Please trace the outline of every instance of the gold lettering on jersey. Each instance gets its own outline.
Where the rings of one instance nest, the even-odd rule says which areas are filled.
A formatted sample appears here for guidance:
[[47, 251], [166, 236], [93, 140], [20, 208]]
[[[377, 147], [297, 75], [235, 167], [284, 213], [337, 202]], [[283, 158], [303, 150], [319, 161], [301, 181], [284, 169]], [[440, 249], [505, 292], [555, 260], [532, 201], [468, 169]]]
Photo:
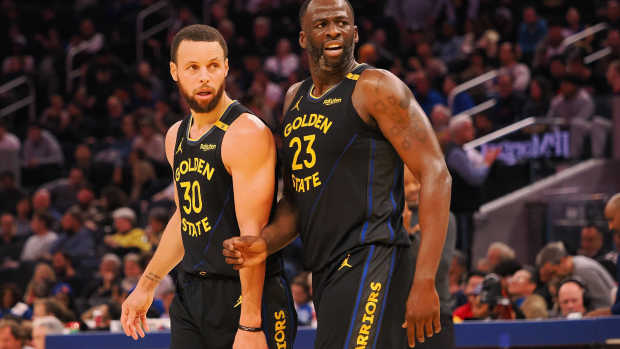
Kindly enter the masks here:
[[214, 144], [202, 144], [201, 143], [200, 148], [202, 151], [207, 151], [212, 150], [216, 148], [216, 145]]
[[276, 343], [278, 349], [284, 349], [287, 347], [286, 334], [285, 332], [287, 327], [287, 323], [286, 314], [283, 309], [279, 311], [274, 313], [275, 324], [274, 329], [274, 339]]
[[210, 181], [214, 173], [215, 168], [203, 159], [196, 157], [182, 160], [178, 166], [175, 170], [175, 180], [179, 182], [180, 176], [188, 173], [195, 172], [205, 177]]
[[323, 115], [319, 114], [311, 113], [313, 114], [305, 114], [301, 116], [296, 117], [293, 121], [287, 124], [284, 129], [284, 136], [287, 137], [290, 135], [291, 131], [306, 127], [313, 127], [317, 129], [326, 134], [331, 127], [333, 122]]
[[299, 178], [292, 174], [292, 183], [294, 187], [297, 192], [306, 192], [314, 188], [319, 187], [322, 183], [319, 176], [319, 172], [316, 172], [311, 175], [303, 178]]
[[371, 291], [364, 308], [364, 313], [362, 319], [362, 323], [357, 337], [356, 344], [356, 349], [363, 349], [367, 348], [369, 339], [371, 334], [371, 331], [375, 324], [375, 314], [377, 311], [377, 304], [379, 300], [380, 292], [382, 285], [380, 282], [371, 282], [370, 287]]
[[329, 106], [331, 105], [340, 103], [343, 100], [340, 98], [328, 98], [330, 99], [325, 99], [323, 103], [324, 105]]
[[207, 217], [205, 217], [200, 220], [195, 222], [191, 222], [184, 218], [182, 218], [182, 231], [188, 233], [190, 236], [195, 237], [202, 235], [202, 233], [206, 233], [212, 229]]

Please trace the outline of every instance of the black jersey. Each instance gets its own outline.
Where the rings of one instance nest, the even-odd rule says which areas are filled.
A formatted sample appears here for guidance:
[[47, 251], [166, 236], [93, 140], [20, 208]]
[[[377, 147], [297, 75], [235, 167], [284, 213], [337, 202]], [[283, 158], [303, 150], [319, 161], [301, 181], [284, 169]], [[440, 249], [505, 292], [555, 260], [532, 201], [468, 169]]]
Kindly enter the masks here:
[[299, 230], [304, 246], [304, 267], [316, 271], [345, 252], [362, 245], [376, 243], [391, 245], [409, 245], [403, 226], [401, 215], [404, 203], [403, 184], [403, 163], [396, 151], [380, 132], [367, 125], [357, 113], [352, 103], [352, 94], [362, 71], [369, 66], [363, 65], [358, 67], [342, 81], [319, 97], [312, 96], [313, 81], [309, 78], [303, 82], [284, 117], [281, 130], [283, 139], [282, 155], [286, 180], [292, 194], [292, 200], [299, 211]]
[[[234, 203], [234, 196], [232, 178], [224, 166], [221, 155], [221, 146], [226, 130], [242, 113], [252, 113], [235, 100], [227, 109], [213, 127], [198, 139], [191, 139], [189, 135], [192, 120], [191, 116], [183, 120], [179, 127], [175, 145], [173, 174], [179, 199], [179, 209], [181, 217], [181, 232], [185, 252], [181, 268], [187, 273], [203, 275], [215, 275], [237, 278], [239, 273], [226, 263], [222, 251], [222, 242], [231, 237], [240, 235]], [[280, 255], [274, 255], [267, 260], [267, 271], [271, 274], [280, 271]]]

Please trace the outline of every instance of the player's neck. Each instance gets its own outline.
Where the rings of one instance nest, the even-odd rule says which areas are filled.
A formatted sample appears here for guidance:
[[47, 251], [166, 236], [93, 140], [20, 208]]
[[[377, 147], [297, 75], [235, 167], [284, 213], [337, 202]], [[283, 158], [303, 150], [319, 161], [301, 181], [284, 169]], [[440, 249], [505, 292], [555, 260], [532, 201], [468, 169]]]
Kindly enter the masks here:
[[227, 94], [225, 91], [215, 107], [215, 108], [210, 111], [205, 113], [201, 113], [191, 110], [192, 119], [193, 119], [192, 125], [199, 129], [209, 128], [219, 119], [233, 101]]
[[327, 70], [321, 69], [319, 65], [312, 62], [310, 64], [310, 71], [314, 86], [312, 93], [317, 96], [321, 95], [326, 91], [343, 80], [346, 76], [349, 73], [359, 65], [353, 58], [339, 70]]

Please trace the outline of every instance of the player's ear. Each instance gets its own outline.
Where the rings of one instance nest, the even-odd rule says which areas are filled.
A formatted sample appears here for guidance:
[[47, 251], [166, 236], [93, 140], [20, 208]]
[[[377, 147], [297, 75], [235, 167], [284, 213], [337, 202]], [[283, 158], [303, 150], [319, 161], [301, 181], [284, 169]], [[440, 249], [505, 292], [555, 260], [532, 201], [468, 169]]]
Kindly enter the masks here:
[[306, 40], [305, 33], [304, 31], [300, 31], [299, 34], [299, 42], [301, 48], [306, 49]]
[[358, 28], [355, 24], [354, 27], [354, 42], [357, 43], [359, 42], [359, 39]]
[[172, 79], [176, 82], [178, 82], [178, 78], [177, 65], [172, 61], [170, 61], [170, 72]]

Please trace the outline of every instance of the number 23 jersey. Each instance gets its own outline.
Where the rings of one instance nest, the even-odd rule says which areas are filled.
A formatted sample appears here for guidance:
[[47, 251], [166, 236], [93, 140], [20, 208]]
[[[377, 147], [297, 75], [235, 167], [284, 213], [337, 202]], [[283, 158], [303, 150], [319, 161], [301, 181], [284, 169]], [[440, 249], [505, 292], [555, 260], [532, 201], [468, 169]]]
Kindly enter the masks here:
[[304, 267], [310, 270], [318, 271], [347, 251], [362, 245], [375, 243], [405, 245], [409, 243], [402, 225], [403, 195], [403, 163], [392, 146], [379, 131], [366, 124], [358, 115], [352, 103], [352, 94], [359, 76], [369, 66], [361, 65], [348, 74], [345, 79], [320, 96], [312, 96], [313, 83], [311, 79], [304, 80], [288, 108], [281, 126], [283, 171], [286, 189], [298, 211], [298, 228], [304, 247]]

